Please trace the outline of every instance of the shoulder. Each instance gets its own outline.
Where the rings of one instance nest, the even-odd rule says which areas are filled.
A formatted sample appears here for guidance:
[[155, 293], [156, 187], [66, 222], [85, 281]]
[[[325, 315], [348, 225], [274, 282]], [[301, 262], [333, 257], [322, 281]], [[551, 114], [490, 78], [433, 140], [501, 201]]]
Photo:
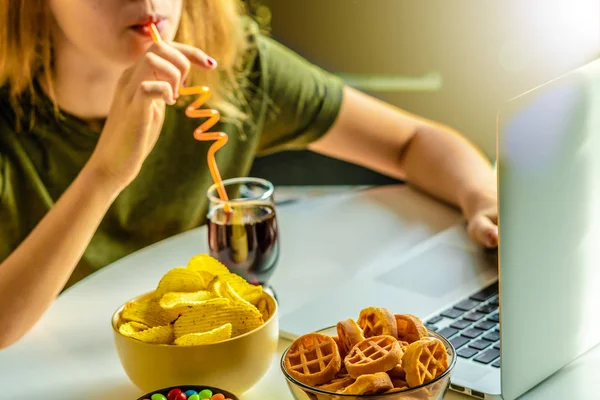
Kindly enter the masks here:
[[261, 31], [259, 25], [249, 17], [242, 17], [243, 32], [246, 38], [246, 48], [242, 56], [240, 65], [247, 78], [265, 77], [265, 74], [276, 72], [276, 68], [278, 63], [288, 58], [298, 57], [295, 53]]
[[342, 83], [338, 77], [309, 61], [288, 47], [260, 31], [258, 24], [248, 18], [244, 23], [248, 44], [248, 49], [245, 53], [243, 65], [245, 69], [245, 75], [253, 84], [271, 95], [285, 93], [294, 92], [293, 85], [301, 83], [319, 85], [323, 84], [341, 87]]
[[249, 17], [242, 17], [243, 32], [246, 38], [246, 46], [245, 50], [242, 54], [238, 67], [243, 78], [262, 88], [274, 76], [280, 73], [285, 73], [292, 72], [285, 69], [293, 64], [297, 68], [297, 62], [304, 62], [305, 68], [311, 65], [294, 52], [268, 35], [262, 32], [258, 24]]

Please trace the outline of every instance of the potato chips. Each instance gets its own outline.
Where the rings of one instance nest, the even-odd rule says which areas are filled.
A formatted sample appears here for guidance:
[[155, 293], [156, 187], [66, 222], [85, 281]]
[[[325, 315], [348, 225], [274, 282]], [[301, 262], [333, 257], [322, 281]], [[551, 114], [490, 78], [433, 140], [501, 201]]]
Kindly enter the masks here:
[[160, 326], [138, 331], [132, 331], [124, 328], [126, 324], [120, 326], [119, 332], [126, 336], [128, 336], [142, 341], [147, 343], [160, 344], [171, 344], [174, 339], [174, 333], [172, 325]]
[[230, 274], [221, 275], [217, 277], [215, 281], [213, 281], [213, 287], [216, 282], [228, 283], [234, 291], [238, 293], [240, 297], [252, 304], [255, 305], [257, 304], [262, 294], [262, 286], [255, 286], [249, 283], [239, 276], [235, 274], [229, 273]]
[[174, 325], [175, 336], [178, 337], [192, 333], [207, 332], [222, 326], [227, 323], [232, 323], [232, 337], [238, 336], [255, 329], [264, 323], [262, 315], [255, 307], [248, 303], [233, 302], [225, 298], [216, 298], [207, 301], [182, 314], [177, 320]]
[[207, 332], [195, 333], [187, 334], [175, 339], [175, 344], [184, 346], [206, 344], [214, 343], [226, 340], [231, 338], [232, 332], [232, 325], [230, 322], [219, 327]]
[[217, 260], [205, 254], [201, 254], [193, 257], [188, 263], [187, 268], [193, 271], [201, 273], [205, 276], [212, 276], [211, 279], [218, 276], [230, 274], [230, 271], [221, 263]]
[[171, 310], [166, 310], [161, 307], [158, 299], [154, 298], [155, 299], [148, 299], [131, 302], [126, 304], [122, 312], [121, 317], [124, 320], [137, 322], [146, 325], [150, 327], [163, 326], [167, 325], [174, 321], [180, 314]]
[[253, 286], [239, 276], [230, 272], [223, 264], [208, 255], [202, 254], [193, 257], [186, 267], [175, 268], [166, 273], [160, 281], [155, 291], [125, 305], [121, 314], [121, 322], [119, 328], [121, 334], [147, 343], [185, 346], [215, 343], [239, 336], [258, 328], [274, 313], [273, 308], [260, 286]]
[[207, 287], [211, 279], [207, 279], [196, 271], [186, 268], [175, 268], [167, 273], [160, 281], [156, 290], [156, 295], [163, 295], [170, 292], [193, 292], [201, 290]]
[[166, 310], [169, 309], [176, 309], [182, 307], [187, 307], [201, 304], [203, 301], [208, 300], [214, 297], [214, 294], [209, 291], [201, 290], [200, 291], [187, 293], [183, 292], [168, 292], [162, 296], [159, 302], [160, 307]]

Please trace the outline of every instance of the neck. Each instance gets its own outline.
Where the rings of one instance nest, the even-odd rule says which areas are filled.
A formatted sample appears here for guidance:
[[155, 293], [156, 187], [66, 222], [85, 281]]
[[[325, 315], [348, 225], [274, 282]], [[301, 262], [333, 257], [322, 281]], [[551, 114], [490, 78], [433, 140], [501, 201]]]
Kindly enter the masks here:
[[57, 46], [57, 50], [54, 55], [54, 88], [58, 104], [61, 109], [80, 118], [91, 122], [101, 120], [107, 117], [110, 109], [118, 81], [125, 68], [106, 63], [91, 64], [89, 56], [70, 46], [65, 46]]

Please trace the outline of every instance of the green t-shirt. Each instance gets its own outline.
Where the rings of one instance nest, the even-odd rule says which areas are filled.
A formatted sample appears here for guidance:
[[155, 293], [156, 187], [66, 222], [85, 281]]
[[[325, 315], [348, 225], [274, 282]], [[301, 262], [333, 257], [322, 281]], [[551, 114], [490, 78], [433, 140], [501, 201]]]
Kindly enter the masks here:
[[[198, 142], [191, 136], [199, 121], [186, 118], [183, 107], [168, 107], [161, 136], [135, 180], [119, 195], [106, 214], [67, 285], [71, 285], [91, 273], [139, 249], [173, 235], [198, 227], [205, 223], [208, 204], [206, 192], [212, 182], [206, 159], [207, 149], [213, 142]], [[212, 131], [224, 131], [230, 136], [227, 145], [218, 151], [216, 157], [223, 179], [247, 175], [256, 156], [282, 150], [303, 148], [326, 133], [337, 117], [342, 100], [342, 84], [339, 79], [312, 65], [281, 45], [253, 30], [251, 39], [257, 45], [248, 61], [247, 80], [252, 91], [249, 103], [251, 123], [240, 124], [225, 115]], [[0, 263], [21, 243], [72, 182], [89, 158], [100, 136], [77, 117], [63, 113], [59, 118], [54, 115], [49, 99], [43, 97], [43, 105], [35, 109], [34, 124], [23, 124], [23, 129], [16, 131], [16, 117], [5, 92], [0, 91]]]

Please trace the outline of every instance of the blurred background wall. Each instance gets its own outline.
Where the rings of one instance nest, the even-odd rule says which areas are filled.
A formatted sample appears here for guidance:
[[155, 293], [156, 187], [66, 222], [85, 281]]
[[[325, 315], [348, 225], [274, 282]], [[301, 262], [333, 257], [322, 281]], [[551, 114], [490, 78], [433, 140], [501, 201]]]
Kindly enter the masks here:
[[[600, 57], [600, 1], [596, 0], [259, 0], [247, 0], [261, 20], [270, 23], [272, 36], [309, 60], [332, 72], [343, 76], [347, 83], [406, 110], [450, 125], [458, 129], [484, 150], [485, 154], [493, 161], [495, 154], [495, 126], [498, 107], [509, 99], [588, 62]], [[282, 153], [257, 159], [251, 174], [265, 177], [280, 185], [382, 184], [391, 180], [360, 168], [303, 151]]]

